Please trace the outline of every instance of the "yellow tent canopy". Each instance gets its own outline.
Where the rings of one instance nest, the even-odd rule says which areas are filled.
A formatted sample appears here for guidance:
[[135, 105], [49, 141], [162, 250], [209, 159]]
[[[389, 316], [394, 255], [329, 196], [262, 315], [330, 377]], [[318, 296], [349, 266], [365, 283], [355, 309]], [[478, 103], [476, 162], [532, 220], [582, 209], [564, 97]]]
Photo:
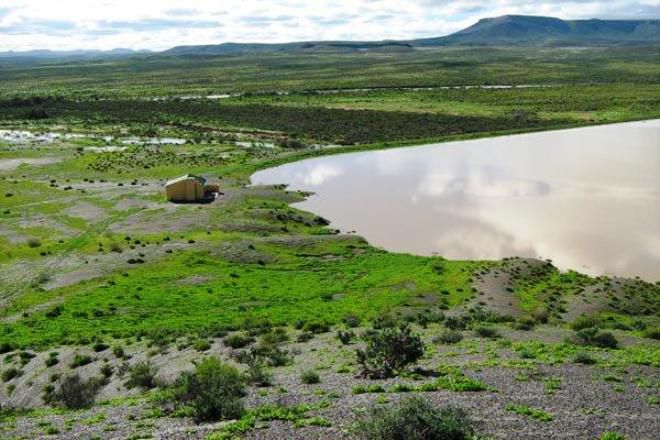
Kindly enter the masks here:
[[165, 190], [166, 196], [169, 201], [186, 202], [201, 201], [205, 199], [206, 193], [205, 188], [207, 184], [207, 180], [203, 177], [190, 174], [185, 175], [169, 181], [165, 185]]

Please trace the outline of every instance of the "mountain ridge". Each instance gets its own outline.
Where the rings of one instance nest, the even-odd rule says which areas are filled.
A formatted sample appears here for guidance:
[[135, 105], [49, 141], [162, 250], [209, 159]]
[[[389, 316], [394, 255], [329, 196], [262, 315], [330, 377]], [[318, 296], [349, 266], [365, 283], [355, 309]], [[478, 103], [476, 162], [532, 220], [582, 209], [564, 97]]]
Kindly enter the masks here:
[[284, 52], [329, 52], [414, 50], [432, 47], [453, 46], [568, 46], [602, 46], [607, 47], [645, 45], [660, 45], [660, 19], [616, 20], [593, 19], [573, 20], [564, 20], [554, 17], [519, 15], [506, 15], [497, 17], [483, 18], [467, 28], [445, 36], [405, 40], [359, 41], [308, 41], [281, 43], [243, 43], [227, 42], [218, 44], [196, 45], [180, 45], [160, 52], [147, 50], [115, 49], [109, 51], [91, 50], [54, 51], [46, 50], [36, 50], [24, 52], [0, 52], [0, 58], [87, 58], [120, 57], [138, 55], [195, 56], [212, 56]]

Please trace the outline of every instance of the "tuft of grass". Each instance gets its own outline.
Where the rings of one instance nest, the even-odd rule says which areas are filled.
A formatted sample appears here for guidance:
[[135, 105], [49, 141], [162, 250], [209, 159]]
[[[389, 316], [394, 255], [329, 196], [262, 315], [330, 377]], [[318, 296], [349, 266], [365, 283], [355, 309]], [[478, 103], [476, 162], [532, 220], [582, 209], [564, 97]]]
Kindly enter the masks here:
[[305, 370], [301, 375], [301, 382], [304, 384], [317, 384], [321, 382], [321, 379], [317, 371], [313, 370]]
[[554, 416], [541, 410], [530, 407], [526, 405], [520, 405], [508, 404], [506, 407], [507, 410], [515, 413], [519, 415], [527, 416], [540, 421], [545, 422], [552, 421], [554, 418]]

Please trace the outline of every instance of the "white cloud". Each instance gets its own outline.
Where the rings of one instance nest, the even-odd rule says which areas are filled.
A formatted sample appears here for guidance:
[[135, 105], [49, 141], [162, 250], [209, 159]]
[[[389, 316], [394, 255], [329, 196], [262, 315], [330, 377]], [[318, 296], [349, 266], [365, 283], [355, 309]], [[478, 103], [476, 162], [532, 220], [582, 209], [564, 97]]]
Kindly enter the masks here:
[[551, 0], [532, 2], [509, 0], [473, 1], [409, 0], [405, 2], [397, 0], [199, 0], [191, 1], [169, 0], [0, 0], [0, 50], [23, 50], [39, 48], [64, 49], [84, 48], [107, 49], [118, 47], [162, 49], [181, 44], [212, 44], [229, 41], [242, 42], [273, 42], [338, 39], [367, 40], [416, 38], [443, 35], [466, 27], [482, 17], [509, 14], [549, 15], [564, 18], [660, 18], [660, 0], [595, 1], [591, 0]]

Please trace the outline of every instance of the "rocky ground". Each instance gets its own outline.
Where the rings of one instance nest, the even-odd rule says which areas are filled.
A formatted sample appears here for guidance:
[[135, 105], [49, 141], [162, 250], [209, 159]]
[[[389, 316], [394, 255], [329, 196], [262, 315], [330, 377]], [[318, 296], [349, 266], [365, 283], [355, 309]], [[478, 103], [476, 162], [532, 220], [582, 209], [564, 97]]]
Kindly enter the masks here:
[[[607, 431], [618, 432], [630, 439], [654, 439], [660, 430], [657, 405], [659, 397], [658, 344], [645, 339], [620, 337], [624, 346], [617, 350], [587, 350], [596, 361], [595, 366], [574, 363], [575, 347], [560, 342], [570, 335], [570, 331], [547, 326], [530, 331], [513, 330], [506, 326], [499, 326], [499, 339], [486, 339], [464, 330], [462, 342], [450, 346], [433, 340], [445, 330], [433, 323], [427, 329], [417, 328], [427, 344], [426, 355], [418, 365], [427, 376], [413, 375], [385, 380], [357, 378], [354, 352], [359, 343], [343, 345], [332, 332], [321, 334], [306, 342], [287, 342], [281, 346], [293, 355], [292, 364], [273, 369], [272, 386], [251, 387], [244, 403], [248, 409], [268, 404], [286, 407], [310, 405], [302, 420], [260, 421], [241, 438], [256, 439], [340, 439], [352, 437], [352, 426], [359, 415], [372, 406], [391, 404], [409, 395], [417, 394], [439, 406], [458, 406], [466, 409], [476, 424], [478, 433], [486, 438], [515, 439], [597, 439]], [[160, 390], [141, 391], [125, 389], [126, 376], [121, 373], [122, 363], [135, 364], [147, 360], [157, 373], [157, 383], [162, 386], [173, 381], [180, 372], [192, 369], [195, 361], [211, 355], [234, 364], [236, 351], [215, 340], [208, 351], [200, 352], [182, 341], [158, 350], [149, 349], [141, 341], [126, 346], [126, 358], [119, 359], [108, 349], [98, 353], [90, 349], [57, 349], [59, 363], [51, 368], [43, 365], [49, 353], [41, 353], [22, 366], [23, 374], [10, 382], [16, 389], [10, 397], [6, 395], [7, 384], [3, 387], [2, 400], [20, 407], [37, 408], [23, 413], [4, 413], [0, 419], [0, 437], [8, 439], [46, 438], [77, 439], [205, 439], [228, 423], [196, 424], [192, 419], [168, 414], [157, 400]], [[105, 363], [113, 367], [114, 373], [91, 409], [76, 411], [41, 407], [41, 390], [50, 376], [70, 370], [75, 354], [88, 354], [93, 361], [75, 369], [83, 377], [93, 377]], [[466, 375], [487, 385], [488, 391], [458, 392], [444, 390], [428, 392], [408, 392], [401, 385], [417, 386], [434, 380], [433, 373], [449, 366], [457, 367]], [[523, 405], [550, 415], [551, 420], [543, 421], [511, 411], [509, 405]], [[308, 385], [301, 382], [301, 373], [311, 368], [319, 372], [320, 384]], [[16, 356], [5, 354], [2, 365], [12, 365]], [[291, 340], [295, 341], [298, 331], [290, 330]], [[378, 384], [382, 389], [368, 388]]]

